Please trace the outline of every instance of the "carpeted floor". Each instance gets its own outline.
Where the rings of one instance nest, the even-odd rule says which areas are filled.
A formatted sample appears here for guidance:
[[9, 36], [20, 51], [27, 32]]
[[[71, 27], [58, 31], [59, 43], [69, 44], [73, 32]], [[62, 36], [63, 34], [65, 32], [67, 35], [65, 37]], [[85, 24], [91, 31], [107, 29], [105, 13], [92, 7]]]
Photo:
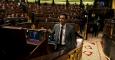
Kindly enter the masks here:
[[81, 60], [109, 60], [105, 55], [103, 52], [102, 46], [101, 43], [102, 39], [100, 34], [98, 37], [92, 37], [90, 34], [88, 38], [88, 39], [84, 41], [83, 45], [82, 56]]

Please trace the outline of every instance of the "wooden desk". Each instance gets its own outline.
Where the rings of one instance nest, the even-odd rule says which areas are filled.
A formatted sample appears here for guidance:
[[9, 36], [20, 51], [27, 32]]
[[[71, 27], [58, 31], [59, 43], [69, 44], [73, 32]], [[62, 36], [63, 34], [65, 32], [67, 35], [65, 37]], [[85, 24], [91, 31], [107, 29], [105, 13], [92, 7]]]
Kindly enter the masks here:
[[60, 56], [59, 57], [59, 52], [54, 52], [41, 56], [29, 59], [32, 60], [80, 60], [80, 59], [82, 55], [82, 45], [78, 48], [76, 48], [67, 53]]

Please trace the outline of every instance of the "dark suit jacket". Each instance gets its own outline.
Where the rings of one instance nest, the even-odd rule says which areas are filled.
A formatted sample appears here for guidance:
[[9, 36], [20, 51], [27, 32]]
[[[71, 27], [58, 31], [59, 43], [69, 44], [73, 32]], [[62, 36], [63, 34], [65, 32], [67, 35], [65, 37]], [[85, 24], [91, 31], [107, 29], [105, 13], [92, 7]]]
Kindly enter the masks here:
[[[76, 47], [76, 42], [75, 37], [76, 39], [75, 34], [75, 30], [74, 26], [70, 24], [66, 24], [65, 38], [65, 46], [64, 50], [69, 51]], [[61, 24], [55, 24], [52, 32], [53, 32], [54, 36], [55, 43], [56, 45], [60, 43], [59, 39], [60, 25]]]

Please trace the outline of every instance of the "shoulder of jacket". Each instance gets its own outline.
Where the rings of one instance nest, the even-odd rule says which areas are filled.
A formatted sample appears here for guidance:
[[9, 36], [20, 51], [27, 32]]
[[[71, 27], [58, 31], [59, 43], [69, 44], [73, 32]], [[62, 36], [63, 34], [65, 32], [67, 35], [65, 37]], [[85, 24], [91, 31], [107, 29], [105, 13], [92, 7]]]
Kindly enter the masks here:
[[54, 25], [60, 25], [58, 23]]
[[73, 27], [75, 25], [68, 23], [65, 25], [68, 26]]

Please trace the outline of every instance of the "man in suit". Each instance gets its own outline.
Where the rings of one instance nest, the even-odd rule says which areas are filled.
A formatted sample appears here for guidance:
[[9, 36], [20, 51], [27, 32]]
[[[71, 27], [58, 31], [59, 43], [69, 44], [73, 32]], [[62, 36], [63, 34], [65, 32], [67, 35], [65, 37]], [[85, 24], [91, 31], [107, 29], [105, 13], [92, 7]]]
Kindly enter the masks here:
[[76, 46], [76, 39], [75, 41], [76, 38], [75, 33], [75, 29], [74, 25], [67, 23], [66, 24], [67, 16], [66, 14], [61, 14], [59, 17], [59, 23], [54, 25], [54, 27], [52, 31], [52, 32], [54, 35], [54, 41], [55, 39], [54, 43], [56, 44], [56, 51], [60, 51], [62, 55], [63, 54], [66, 53], [75, 48]]

